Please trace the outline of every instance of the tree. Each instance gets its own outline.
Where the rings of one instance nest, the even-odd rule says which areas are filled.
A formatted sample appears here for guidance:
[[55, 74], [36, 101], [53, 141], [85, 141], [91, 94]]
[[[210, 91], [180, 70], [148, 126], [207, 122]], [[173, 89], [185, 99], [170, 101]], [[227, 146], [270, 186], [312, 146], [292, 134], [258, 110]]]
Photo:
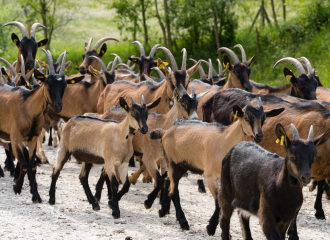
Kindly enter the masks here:
[[73, 10], [77, 10], [79, 8], [79, 4], [66, 0], [19, 0], [23, 7], [25, 7], [25, 12], [27, 16], [28, 20], [33, 21], [41, 20], [42, 24], [47, 27], [47, 29], [43, 29], [44, 33], [44, 38], [48, 38], [48, 42], [45, 48], [50, 50], [50, 46], [54, 32], [58, 29], [68, 24], [72, 19]]

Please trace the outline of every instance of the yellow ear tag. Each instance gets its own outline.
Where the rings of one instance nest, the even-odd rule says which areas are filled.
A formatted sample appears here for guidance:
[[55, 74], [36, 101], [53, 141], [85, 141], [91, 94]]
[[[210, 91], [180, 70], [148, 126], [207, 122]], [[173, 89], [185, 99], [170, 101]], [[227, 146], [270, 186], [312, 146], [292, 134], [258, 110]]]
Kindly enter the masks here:
[[292, 77], [292, 75], [286, 75], [286, 78], [289, 83]]
[[277, 145], [280, 141], [278, 138], [276, 141]]
[[43, 46], [43, 43], [40, 43], [40, 46]]
[[284, 143], [284, 135], [281, 136], [281, 141], [280, 145], [283, 145]]
[[127, 110], [127, 105], [124, 106], [125, 110]]
[[167, 62], [163, 62], [166, 67], [169, 63]]
[[71, 80], [71, 83], [74, 84], [76, 82], [73, 80]]
[[26, 82], [27, 87], [29, 87], [29, 82]]
[[16, 45], [18, 40], [16, 39], [15, 39], [13, 40]]
[[43, 78], [43, 76], [37, 76], [37, 78]]
[[67, 71], [67, 69], [64, 70]]
[[234, 117], [235, 120], [237, 117], [238, 111], [236, 111]]
[[102, 53], [103, 56], [105, 54], [103, 50]]
[[226, 65], [227, 70], [229, 67], [229, 61]]
[[223, 67], [226, 68], [224, 61], [223, 63]]
[[165, 69], [164, 65], [162, 63], [159, 67], [159, 69]]

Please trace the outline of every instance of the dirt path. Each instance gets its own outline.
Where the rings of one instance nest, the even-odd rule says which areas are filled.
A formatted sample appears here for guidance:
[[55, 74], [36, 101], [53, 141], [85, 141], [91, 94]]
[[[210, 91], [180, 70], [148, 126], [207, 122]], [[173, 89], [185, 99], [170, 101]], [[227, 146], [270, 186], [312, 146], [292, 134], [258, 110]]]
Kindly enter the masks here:
[[[105, 188], [100, 205], [101, 211], [93, 211], [91, 206], [88, 202], [78, 178], [80, 167], [74, 160], [67, 163], [62, 171], [57, 184], [56, 205], [52, 206], [48, 204], [50, 180], [53, 165], [56, 158], [57, 149], [44, 145], [50, 164], [44, 165], [38, 168], [37, 177], [39, 192], [44, 203], [33, 205], [26, 177], [21, 195], [15, 195], [12, 189], [13, 182], [7, 171], [4, 178], [0, 178], [0, 239], [125, 239], [128, 235], [134, 239], [220, 239], [220, 227], [212, 238], [207, 235], [206, 228], [208, 221], [214, 210], [214, 201], [208, 190], [206, 194], [202, 194], [197, 191], [197, 176], [192, 174], [180, 181], [180, 192], [182, 206], [190, 226], [190, 231], [182, 231], [176, 221], [174, 207], [171, 205], [171, 214], [166, 218], [158, 218], [159, 201], [158, 197], [150, 210], [145, 209], [143, 203], [147, 195], [153, 188], [153, 184], [142, 183], [141, 177], [136, 185], [131, 186], [129, 193], [124, 196], [120, 202], [121, 218], [117, 220], [112, 218], [111, 211], [107, 205], [107, 199]], [[323, 206], [326, 216], [326, 221], [317, 220], [314, 216], [315, 212], [313, 208], [316, 192], [308, 193], [308, 188], [304, 188], [304, 203], [298, 218], [298, 232], [301, 240], [330, 239], [330, 201], [323, 199]], [[232, 239], [242, 239], [240, 227], [236, 213], [233, 214], [231, 225], [231, 231]], [[257, 218], [253, 217], [250, 225], [254, 239], [265, 239]], [[89, 181], [93, 192], [102, 167], [95, 165], [91, 172]], [[0, 150], [0, 163], [3, 168], [5, 157], [4, 150]], [[130, 174], [138, 168], [128, 168]]]

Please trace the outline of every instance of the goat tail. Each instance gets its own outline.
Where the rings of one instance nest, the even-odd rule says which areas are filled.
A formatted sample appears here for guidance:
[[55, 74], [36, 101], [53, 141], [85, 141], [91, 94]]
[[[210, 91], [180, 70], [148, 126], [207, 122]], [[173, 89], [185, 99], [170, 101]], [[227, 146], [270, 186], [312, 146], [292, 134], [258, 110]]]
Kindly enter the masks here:
[[60, 119], [59, 124], [58, 122], [58, 127], [62, 133], [62, 130], [64, 127], [66, 123], [63, 119]]
[[152, 130], [149, 136], [151, 140], [152, 139], [156, 140], [157, 139], [161, 139], [166, 132], [166, 130], [161, 129], [157, 129], [153, 131]]

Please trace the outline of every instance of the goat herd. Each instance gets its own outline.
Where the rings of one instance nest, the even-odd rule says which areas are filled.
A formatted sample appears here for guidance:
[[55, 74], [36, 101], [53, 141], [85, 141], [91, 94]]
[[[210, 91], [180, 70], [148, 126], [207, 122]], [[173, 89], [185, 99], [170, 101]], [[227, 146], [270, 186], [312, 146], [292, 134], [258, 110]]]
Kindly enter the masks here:
[[[285, 239], [286, 232], [291, 240], [298, 239], [296, 219], [303, 202], [302, 187], [313, 181], [310, 191], [317, 186], [316, 218], [325, 219], [322, 207], [322, 193], [330, 194], [326, 179], [330, 177], [330, 128], [330, 90], [322, 85], [308, 59], [304, 57], [297, 58], [287, 57], [275, 62], [274, 69], [279, 63], [289, 62], [298, 70], [299, 76], [295, 76], [288, 68], [284, 68], [284, 74], [289, 83], [279, 88], [257, 83], [249, 80], [254, 56], [248, 60], [242, 46], [238, 44], [242, 57], [242, 63], [233, 51], [225, 47], [219, 48], [218, 53], [225, 52], [223, 67], [218, 58], [219, 74], [213, 67], [211, 61], [189, 59], [194, 65], [187, 70], [187, 52], [183, 48], [183, 62], [179, 71], [175, 58], [167, 48], [155, 45], [147, 57], [141, 42], [132, 42], [140, 48], [140, 57], [132, 56], [125, 65], [117, 54], [112, 54], [116, 58], [106, 66], [102, 59], [108, 49], [105, 41], [116, 40], [110, 37], [101, 38], [92, 48], [92, 38], [86, 44], [78, 74], [65, 77], [65, 72], [72, 62], [66, 62], [67, 52], [62, 53], [54, 64], [51, 52], [43, 49], [47, 63], [35, 59], [38, 48], [45, 45], [48, 40], [36, 41], [35, 34], [38, 27], [46, 28], [41, 24], [35, 23], [27, 29], [21, 22], [9, 22], [2, 27], [11, 25], [19, 28], [22, 34], [21, 39], [14, 33], [10, 36], [18, 49], [17, 61], [13, 65], [0, 57], [5, 66], [0, 69], [0, 140], [6, 152], [5, 168], [14, 178], [14, 192], [20, 194], [26, 173], [28, 173], [32, 201], [38, 204], [42, 201], [38, 193], [36, 177], [36, 166], [49, 162], [41, 145], [46, 131], [54, 132], [54, 139], [60, 138], [58, 154], [53, 171], [49, 195], [49, 204], [56, 204], [55, 190], [60, 171], [71, 156], [82, 163], [79, 177], [89, 202], [94, 210], [100, 210], [99, 203], [104, 182], [107, 186], [110, 207], [114, 218], [120, 218], [119, 200], [128, 192], [131, 184], [135, 184], [141, 173], [155, 180], [154, 190], [148, 195], [144, 203], [145, 208], [150, 209], [159, 193], [161, 198], [160, 218], [168, 215], [172, 201], [175, 207], [176, 217], [182, 229], [189, 230], [189, 224], [181, 207], [178, 187], [179, 181], [188, 171], [199, 174], [199, 190], [204, 193], [202, 174], [215, 202], [215, 209], [207, 227], [208, 234], [213, 236], [219, 223], [222, 231], [221, 239], [230, 239], [230, 219], [234, 209], [238, 209], [244, 239], [252, 239], [249, 224], [250, 214], [259, 216], [261, 226], [267, 239]], [[88, 176], [93, 164], [103, 164], [94, 197], [88, 184]], [[128, 177], [128, 164], [134, 164], [134, 157], [140, 161], [140, 169]], [[164, 51], [172, 67], [160, 59], [154, 59], [157, 50]], [[198, 69], [201, 79], [190, 79]], [[209, 70], [207, 75], [200, 64], [205, 64]], [[152, 70], [159, 74], [159, 78], [151, 77]], [[133, 72], [135, 65], [139, 66], [138, 73]], [[18, 162], [15, 168], [13, 161], [16, 157]], [[119, 184], [124, 184], [119, 192]], [[5, 176], [1, 168], [0, 175]]]

